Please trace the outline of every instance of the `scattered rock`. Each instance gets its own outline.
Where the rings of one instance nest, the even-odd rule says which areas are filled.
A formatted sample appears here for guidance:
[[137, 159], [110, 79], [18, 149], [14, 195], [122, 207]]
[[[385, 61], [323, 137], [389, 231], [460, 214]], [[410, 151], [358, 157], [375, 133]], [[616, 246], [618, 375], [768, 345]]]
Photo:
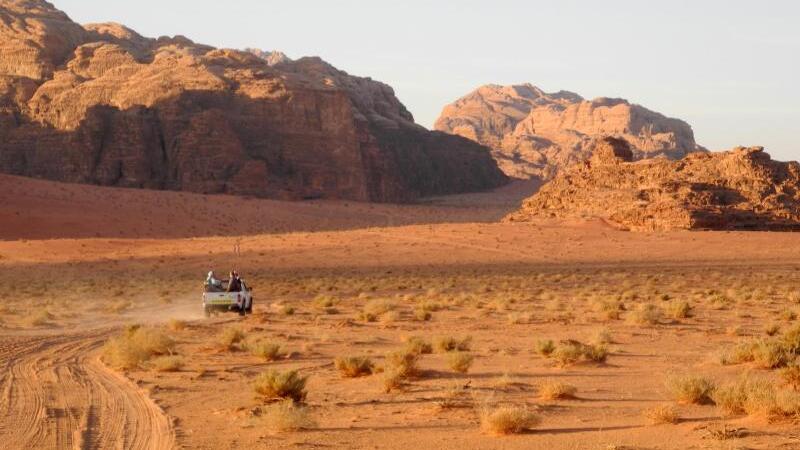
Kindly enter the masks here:
[[656, 159], [631, 162], [630, 151], [622, 140], [605, 138], [595, 142], [595, 156], [565, 170], [524, 203], [521, 209], [507, 217], [507, 221], [526, 221], [535, 218], [601, 218], [621, 228], [640, 231], [686, 229], [800, 230], [800, 163], [773, 161], [761, 147], [739, 148], [727, 152], [693, 153], [680, 160]]

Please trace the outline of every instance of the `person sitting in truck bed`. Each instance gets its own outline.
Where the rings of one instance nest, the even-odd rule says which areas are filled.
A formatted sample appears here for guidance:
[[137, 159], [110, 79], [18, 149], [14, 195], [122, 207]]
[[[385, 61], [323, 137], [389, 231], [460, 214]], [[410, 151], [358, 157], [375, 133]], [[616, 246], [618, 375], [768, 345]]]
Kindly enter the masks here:
[[230, 276], [227, 289], [227, 292], [241, 292], [241, 282], [239, 278], [238, 271], [237, 273], [235, 270], [230, 272]]
[[215, 278], [215, 275], [213, 271], [209, 271], [205, 283], [205, 285], [207, 292], [220, 292], [223, 290], [222, 285], [222, 281]]

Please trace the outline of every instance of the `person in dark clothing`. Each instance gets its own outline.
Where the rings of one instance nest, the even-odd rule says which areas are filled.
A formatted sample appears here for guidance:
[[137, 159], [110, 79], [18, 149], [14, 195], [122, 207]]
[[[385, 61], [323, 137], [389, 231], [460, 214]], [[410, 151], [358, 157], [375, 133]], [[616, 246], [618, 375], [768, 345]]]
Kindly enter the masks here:
[[227, 292], [241, 292], [241, 282], [239, 278], [238, 272], [231, 270], [228, 283]]

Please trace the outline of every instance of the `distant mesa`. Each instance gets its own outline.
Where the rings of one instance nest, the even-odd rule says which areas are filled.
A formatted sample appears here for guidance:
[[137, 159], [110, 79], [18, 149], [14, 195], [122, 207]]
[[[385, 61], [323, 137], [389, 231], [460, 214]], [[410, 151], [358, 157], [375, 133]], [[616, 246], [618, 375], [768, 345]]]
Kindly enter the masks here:
[[800, 163], [773, 161], [761, 147], [738, 148], [725, 152], [692, 153], [679, 160], [655, 159], [632, 161], [633, 147], [623, 140], [614, 138], [602, 138], [592, 142], [593, 157], [563, 170], [523, 204], [522, 209], [506, 217], [507, 221], [522, 222], [546, 218], [568, 219], [601, 218], [620, 228], [636, 231], [708, 229], [718, 230], [800, 230]]
[[385, 202], [406, 202], [420, 197], [490, 189], [508, 182], [485, 147], [465, 138], [427, 130], [419, 126], [388, 85], [366, 78], [352, 76], [315, 57], [293, 60], [279, 52], [244, 51], [212, 48], [181, 36], [146, 38], [120, 24], [110, 23], [81, 26], [47, 2], [39, 0], [0, 0], [0, 172], [61, 181], [128, 187], [253, 195], [280, 199], [333, 198]]
[[563, 169], [590, 156], [592, 144], [596, 139], [608, 136], [621, 138], [629, 142], [635, 159], [662, 157], [678, 159], [690, 153], [705, 150], [695, 142], [692, 128], [681, 120], [673, 119], [622, 99], [600, 98], [589, 101], [574, 93], [565, 91], [548, 93], [530, 84], [508, 86], [492, 85], [482, 86], [444, 108], [435, 125], [435, 129], [468, 138], [491, 148], [494, 156], [502, 170], [511, 177], [550, 179]]

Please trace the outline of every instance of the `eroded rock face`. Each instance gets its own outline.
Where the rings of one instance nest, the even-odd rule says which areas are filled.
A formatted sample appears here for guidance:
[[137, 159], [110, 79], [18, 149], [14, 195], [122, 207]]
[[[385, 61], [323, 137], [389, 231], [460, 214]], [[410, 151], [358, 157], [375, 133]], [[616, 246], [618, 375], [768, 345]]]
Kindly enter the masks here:
[[200, 45], [182, 36], [148, 39], [117, 23], [79, 26], [47, 2], [34, 0], [0, 0], [0, 172], [72, 182], [215, 193], [234, 193], [280, 198], [330, 197], [368, 201], [409, 201], [419, 197], [493, 188], [508, 181], [492, 160], [488, 149], [463, 138], [425, 130], [419, 127], [388, 85], [370, 79], [351, 76], [314, 57], [293, 61], [278, 52], [237, 51]]
[[622, 228], [633, 230], [716, 229], [788, 230], [800, 229], [800, 163], [773, 161], [761, 147], [739, 148], [727, 152], [693, 153], [680, 160], [654, 159], [630, 162], [630, 151], [622, 140], [607, 138], [594, 142], [594, 154], [590, 159], [564, 170], [524, 203], [521, 209], [507, 217], [508, 221], [526, 221], [537, 218], [602, 218]]
[[570, 92], [547, 93], [529, 84], [508, 86], [489, 85], [481, 87], [444, 108], [435, 125], [437, 130], [466, 137], [493, 149], [493, 155], [504, 172], [512, 177], [550, 179], [561, 169], [589, 157], [592, 141], [607, 136], [618, 137], [630, 142], [636, 159], [659, 157], [680, 158], [691, 152], [704, 150], [695, 143], [691, 127], [683, 121], [672, 119], [622, 99], [600, 98], [590, 101]]

